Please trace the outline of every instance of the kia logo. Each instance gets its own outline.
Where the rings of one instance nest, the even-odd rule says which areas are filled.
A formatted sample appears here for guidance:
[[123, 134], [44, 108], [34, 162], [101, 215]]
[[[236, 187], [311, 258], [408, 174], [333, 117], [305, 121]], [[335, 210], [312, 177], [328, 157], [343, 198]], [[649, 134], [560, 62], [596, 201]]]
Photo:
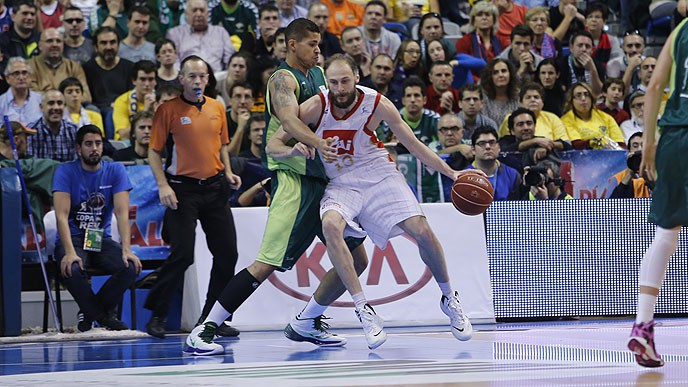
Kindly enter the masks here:
[[[412, 283], [408, 278], [398, 258], [391, 240], [384, 249], [374, 248], [372, 258], [369, 254], [369, 262], [367, 270], [360, 279], [363, 287], [379, 285], [383, 268], [390, 271], [396, 286], [406, 286], [395, 293], [374, 298], [367, 300], [372, 306], [385, 304], [400, 300], [413, 294], [423, 288], [433, 277], [431, 272], [427, 266], [419, 278]], [[319, 281], [324, 277], [327, 271], [321, 264], [321, 260], [325, 257], [326, 249], [324, 244], [318, 242], [310, 254], [304, 253], [300, 258], [290, 273], [296, 276], [296, 286], [291, 286], [280, 279], [280, 275], [273, 273], [267, 280], [278, 289], [287, 295], [306, 302], [310, 300], [312, 291], [319, 283], [312, 283], [309, 274], [313, 273]], [[353, 301], [336, 301], [330, 306], [351, 308], [355, 306]], [[416, 241], [407, 234], [402, 234], [403, 238], [410, 242], [417, 248]], [[306, 288], [305, 293], [298, 288]], [[395, 239], [398, 245], [401, 239]], [[414, 257], [413, 259], [420, 259], [420, 257]], [[290, 274], [280, 274], [285, 276]]]

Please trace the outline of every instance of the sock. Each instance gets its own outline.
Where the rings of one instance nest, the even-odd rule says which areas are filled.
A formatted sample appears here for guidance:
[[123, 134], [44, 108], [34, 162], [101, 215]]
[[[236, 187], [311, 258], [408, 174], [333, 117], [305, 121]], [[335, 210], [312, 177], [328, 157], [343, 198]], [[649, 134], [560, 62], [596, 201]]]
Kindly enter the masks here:
[[353, 293], [352, 298], [355, 304], [355, 309], [357, 310], [361, 310], [367, 303], [367, 301], [363, 292], [359, 292], [361, 293], [354, 294]]
[[[239, 306], [243, 304], [257, 288], [261, 284], [248, 271], [247, 269], [243, 269], [233, 277], [225, 287], [217, 300], [216, 305], [219, 304], [230, 314], [234, 313]], [[215, 322], [221, 323], [225, 319], [221, 319]]]
[[443, 295], [447, 297], [451, 297], [453, 293], [451, 286], [452, 285], [448, 282], [439, 282], [437, 283]]
[[323, 314], [328, 307], [321, 305], [317, 302], [313, 296], [312, 296], [307, 304], [301, 312], [297, 316], [297, 318], [302, 319], [310, 319], [315, 318]]
[[638, 297], [638, 302], [636, 320], [636, 324], [643, 323], [647, 323], [653, 319], [654, 310], [657, 297], [653, 295], [642, 293], [640, 293]]
[[232, 314], [226, 310], [219, 302], [215, 302], [211, 310], [206, 318], [203, 322], [204, 325], [207, 322], [212, 322], [219, 326], [223, 322]]

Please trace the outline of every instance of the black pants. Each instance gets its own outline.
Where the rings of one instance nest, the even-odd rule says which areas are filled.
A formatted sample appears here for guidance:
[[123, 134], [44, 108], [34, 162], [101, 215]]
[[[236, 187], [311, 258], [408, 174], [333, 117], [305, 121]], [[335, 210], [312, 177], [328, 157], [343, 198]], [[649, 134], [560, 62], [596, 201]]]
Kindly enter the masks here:
[[[103, 238], [101, 252], [83, 251], [84, 236], [72, 236], [72, 241], [76, 253], [83, 261], [85, 269], [96, 269], [111, 276], [103, 285], [97, 294], [93, 293], [86, 271], [81, 270], [77, 263], [72, 264], [71, 271], [72, 275], [68, 278], [61, 277], [63, 283], [75, 300], [80, 309], [90, 321], [102, 318], [104, 314], [114, 309], [121, 300], [124, 293], [136, 279], [136, 268], [131, 261], [126, 268], [123, 260], [121, 245], [109, 238]], [[65, 250], [62, 244], [58, 242], [55, 249], [55, 255], [60, 259], [64, 258]]]
[[223, 176], [209, 184], [199, 184], [194, 181], [171, 179], [170, 183], [179, 201], [177, 210], [166, 209], [163, 226], [163, 239], [170, 244], [170, 255], [161, 269], [157, 281], [151, 290], [144, 306], [153, 312], [153, 316], [166, 318], [169, 308], [169, 304], [176, 290], [182, 288], [185, 270], [194, 263], [195, 231], [198, 219], [205, 233], [209, 250], [213, 256], [213, 262], [205, 305], [202, 314], [207, 315], [225, 286], [233, 276], [238, 256], [235, 227], [228, 201], [231, 192], [227, 179]]

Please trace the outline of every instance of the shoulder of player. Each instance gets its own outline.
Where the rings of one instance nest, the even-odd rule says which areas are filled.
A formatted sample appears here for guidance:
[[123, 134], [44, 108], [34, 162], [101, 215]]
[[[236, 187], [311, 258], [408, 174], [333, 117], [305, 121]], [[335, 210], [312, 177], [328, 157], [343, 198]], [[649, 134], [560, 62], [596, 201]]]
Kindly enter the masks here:
[[268, 83], [268, 87], [275, 92], [284, 91], [288, 91], [292, 92], [296, 89], [297, 83], [295, 75], [287, 69], [277, 69], [270, 77]]

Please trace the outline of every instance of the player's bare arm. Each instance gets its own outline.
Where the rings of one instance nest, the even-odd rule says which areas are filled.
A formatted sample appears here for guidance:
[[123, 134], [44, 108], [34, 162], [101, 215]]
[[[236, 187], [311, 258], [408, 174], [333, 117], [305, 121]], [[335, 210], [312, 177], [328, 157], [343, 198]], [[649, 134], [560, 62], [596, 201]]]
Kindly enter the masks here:
[[286, 132], [298, 141], [315, 148], [323, 154], [328, 154], [332, 153], [336, 154], [336, 150], [328, 145], [326, 141], [320, 138], [311, 131], [306, 124], [299, 119], [299, 105], [295, 93], [297, 85], [293, 77], [285, 71], [278, 71], [272, 78], [269, 84], [271, 101], [274, 114], [278, 117]]
[[297, 156], [304, 156], [311, 159], [315, 158], [315, 149], [299, 142], [293, 146], [286, 145], [292, 137], [280, 126], [267, 143], [265, 150], [269, 156], [277, 160]]
[[[375, 113], [375, 117], [371, 122], [371, 127], [375, 127], [382, 120], [386, 121], [400, 143], [404, 145], [409, 151], [423, 163], [441, 173], [453, 179], [466, 172], [464, 171], [455, 171], [445, 162], [425, 145], [416, 138], [412, 130], [404, 120], [389, 99], [382, 96]], [[475, 173], [475, 171], [470, 172]]]

